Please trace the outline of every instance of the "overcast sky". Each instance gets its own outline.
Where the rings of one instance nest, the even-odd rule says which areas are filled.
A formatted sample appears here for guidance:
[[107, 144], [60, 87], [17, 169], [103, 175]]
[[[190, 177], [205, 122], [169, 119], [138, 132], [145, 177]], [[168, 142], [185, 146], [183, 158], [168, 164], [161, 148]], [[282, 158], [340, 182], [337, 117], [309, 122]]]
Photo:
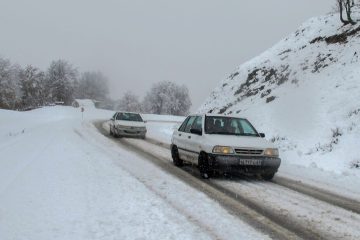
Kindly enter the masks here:
[[0, 55], [22, 65], [32, 64], [45, 70], [52, 60], [65, 59], [72, 63], [79, 71], [100, 70], [110, 79], [111, 96], [114, 100], [120, 98], [125, 91], [129, 90], [142, 97], [153, 83], [166, 80], [186, 85], [190, 91], [194, 110], [199, 107], [215, 86], [237, 66], [259, 54], [295, 30], [304, 21], [310, 17], [324, 14], [330, 11], [334, 4], [333, 0], [179, 0], [105, 0], [101, 1], [83, 0], [0, 0]]

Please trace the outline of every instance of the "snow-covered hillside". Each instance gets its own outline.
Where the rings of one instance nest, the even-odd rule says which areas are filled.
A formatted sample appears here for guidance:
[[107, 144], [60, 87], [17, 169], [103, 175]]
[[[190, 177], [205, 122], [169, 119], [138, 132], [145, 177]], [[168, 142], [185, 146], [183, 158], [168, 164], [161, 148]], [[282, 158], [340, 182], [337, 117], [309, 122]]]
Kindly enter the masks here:
[[[339, 20], [338, 14], [330, 14], [325, 16], [313, 18], [304, 23], [299, 29], [259, 56], [241, 65], [225, 79], [221, 83], [211, 94], [199, 110], [199, 112], [209, 112], [231, 114], [238, 114], [251, 120], [260, 131], [264, 131], [271, 140], [281, 148], [283, 162], [315, 167], [344, 174], [358, 174], [360, 170], [360, 159], [358, 151], [360, 144], [360, 24], [343, 26]], [[356, 12], [354, 17], [359, 19], [360, 13]]]

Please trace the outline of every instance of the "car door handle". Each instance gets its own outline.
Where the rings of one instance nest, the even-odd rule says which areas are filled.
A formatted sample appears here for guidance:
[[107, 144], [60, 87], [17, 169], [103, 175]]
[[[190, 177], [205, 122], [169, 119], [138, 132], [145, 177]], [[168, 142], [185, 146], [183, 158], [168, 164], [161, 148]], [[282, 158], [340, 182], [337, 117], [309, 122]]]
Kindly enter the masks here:
[[191, 136], [188, 136], [188, 139], [191, 139]]
[[181, 136], [183, 134], [178, 134], [178, 136]]

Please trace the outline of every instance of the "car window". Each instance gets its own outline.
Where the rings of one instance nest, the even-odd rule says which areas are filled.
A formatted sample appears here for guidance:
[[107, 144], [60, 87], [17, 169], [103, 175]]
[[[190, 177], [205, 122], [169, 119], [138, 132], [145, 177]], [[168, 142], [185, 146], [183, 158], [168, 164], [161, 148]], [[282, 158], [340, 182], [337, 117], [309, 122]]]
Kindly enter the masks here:
[[191, 116], [187, 123], [185, 128], [185, 132], [190, 133], [190, 131], [191, 127], [194, 122], [196, 118], [196, 116], [192, 116], [192, 118]]
[[200, 116], [196, 117], [196, 118], [191, 128], [199, 130], [202, 130], [202, 118], [203, 117]]
[[257, 132], [253, 126], [252, 126], [248, 120], [240, 118], [227, 117], [223, 116], [218, 117], [208, 116], [205, 120], [205, 132], [208, 134], [212, 134], [235, 135], [255, 136], [259, 136]]
[[257, 134], [257, 133], [252, 126], [247, 120], [242, 120], [244, 121], [240, 121], [241, 127], [243, 131], [244, 134], [248, 135], [252, 135]]
[[143, 120], [140, 115], [141, 114], [133, 113], [118, 113], [118, 116], [117, 114], [116, 120], [131, 121], [143, 122]]
[[181, 125], [178, 130], [179, 131], [184, 132], [185, 130], [186, 124], [190, 118], [191, 117], [187, 117]]
[[112, 118], [112, 119], [116, 119], [116, 117], [117, 113], [115, 113]]

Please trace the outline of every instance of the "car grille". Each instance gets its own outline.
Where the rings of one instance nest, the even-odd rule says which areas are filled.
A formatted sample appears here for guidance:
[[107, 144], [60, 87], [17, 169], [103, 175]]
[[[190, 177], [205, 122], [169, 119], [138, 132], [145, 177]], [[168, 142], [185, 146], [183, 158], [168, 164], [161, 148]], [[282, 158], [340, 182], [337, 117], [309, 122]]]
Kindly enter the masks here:
[[244, 149], [240, 148], [242, 149], [238, 148], [240, 149], [235, 149], [235, 151], [237, 154], [244, 155], [260, 155], [264, 152], [263, 151], [262, 149]]
[[139, 127], [125, 126], [121, 126], [122, 129], [131, 130], [138, 131], [145, 130], [145, 127]]

